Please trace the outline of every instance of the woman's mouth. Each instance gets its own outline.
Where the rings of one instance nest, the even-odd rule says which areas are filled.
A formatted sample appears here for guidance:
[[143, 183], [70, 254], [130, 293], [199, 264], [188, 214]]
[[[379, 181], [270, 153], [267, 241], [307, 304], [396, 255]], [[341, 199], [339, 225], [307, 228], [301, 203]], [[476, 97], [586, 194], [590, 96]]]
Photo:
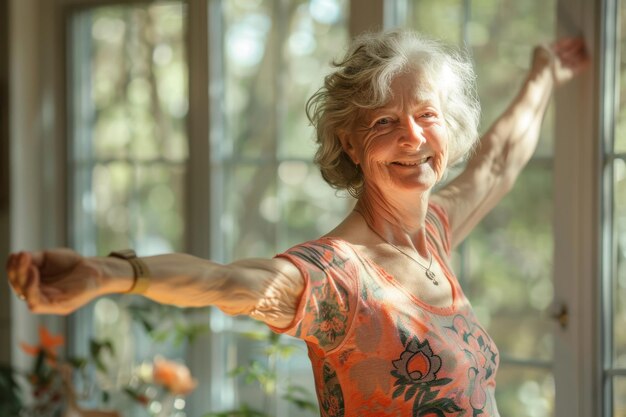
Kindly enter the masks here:
[[432, 158], [429, 156], [418, 160], [406, 161], [394, 161], [387, 164], [390, 165], [394, 165], [408, 167], [417, 166], [427, 162]]

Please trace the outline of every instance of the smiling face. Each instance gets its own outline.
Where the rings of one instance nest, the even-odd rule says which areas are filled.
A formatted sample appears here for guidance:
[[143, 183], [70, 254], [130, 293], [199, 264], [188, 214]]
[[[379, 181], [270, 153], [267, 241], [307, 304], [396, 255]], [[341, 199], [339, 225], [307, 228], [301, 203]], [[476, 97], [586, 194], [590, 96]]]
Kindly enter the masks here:
[[375, 187], [382, 191], [403, 190], [427, 191], [441, 179], [447, 165], [447, 130], [441, 106], [441, 99], [433, 84], [423, 77], [420, 71], [412, 70], [398, 75], [390, 84], [391, 100], [381, 108], [361, 111], [351, 130], [340, 135], [344, 151], [361, 167], [366, 188]]

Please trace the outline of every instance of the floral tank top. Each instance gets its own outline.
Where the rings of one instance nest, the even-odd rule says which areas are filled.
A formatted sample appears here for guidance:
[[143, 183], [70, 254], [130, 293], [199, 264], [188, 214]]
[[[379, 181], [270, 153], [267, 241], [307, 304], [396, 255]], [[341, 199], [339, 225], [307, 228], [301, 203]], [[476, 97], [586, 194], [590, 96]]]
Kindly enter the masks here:
[[431, 204], [426, 219], [426, 226], [429, 249], [440, 263], [451, 285], [453, 302], [449, 307], [436, 307], [426, 304], [403, 288], [376, 263], [358, 254], [348, 242], [329, 236], [298, 245], [279, 255], [297, 266], [305, 280], [305, 288], [293, 321], [287, 328], [272, 330], [301, 338], [306, 342], [313, 369], [318, 400], [322, 417], [412, 416], [417, 417], [499, 417], [494, 396], [495, 376], [500, 356], [495, 344], [479, 323], [456, 278], [448, 266], [450, 251], [449, 231], [446, 213], [439, 207]]

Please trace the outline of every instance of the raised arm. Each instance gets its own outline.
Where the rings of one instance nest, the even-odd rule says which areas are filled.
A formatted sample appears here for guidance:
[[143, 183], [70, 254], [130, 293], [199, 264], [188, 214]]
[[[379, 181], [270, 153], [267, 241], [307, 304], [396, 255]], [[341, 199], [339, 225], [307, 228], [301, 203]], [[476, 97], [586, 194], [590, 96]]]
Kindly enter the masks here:
[[[168, 254], [141, 258], [151, 271], [150, 284], [144, 295], [157, 302], [185, 307], [215, 306], [232, 315], [244, 314], [278, 328], [285, 327], [292, 321], [303, 286], [303, 279], [298, 269], [285, 259], [249, 259], [223, 265], [185, 254]], [[58, 314], [68, 314], [101, 295], [127, 292], [133, 284], [133, 270], [127, 261], [111, 257], [83, 257], [70, 249], [58, 249], [41, 252], [22, 252], [10, 255], [7, 266], [9, 281], [15, 292], [28, 303], [29, 308], [35, 313]]]
[[554, 88], [566, 83], [572, 79], [590, 64], [583, 40], [579, 38], [564, 38], [549, 46], [539, 46], [534, 49], [531, 68], [518, 94], [506, 110], [495, 122], [481, 139], [476, 153], [471, 156], [464, 171], [431, 198], [447, 210], [450, 223], [453, 247], [461, 242], [489, 211], [493, 209], [505, 194], [509, 192], [521, 171], [532, 156], [537, 146], [541, 124]]

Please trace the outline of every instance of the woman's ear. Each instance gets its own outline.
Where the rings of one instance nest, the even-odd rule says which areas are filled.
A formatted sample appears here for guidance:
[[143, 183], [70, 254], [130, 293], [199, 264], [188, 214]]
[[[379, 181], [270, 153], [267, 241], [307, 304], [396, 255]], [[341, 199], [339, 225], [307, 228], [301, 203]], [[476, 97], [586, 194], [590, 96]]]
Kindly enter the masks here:
[[336, 133], [339, 139], [342, 147], [344, 151], [350, 158], [355, 165], [359, 165], [359, 161], [357, 153], [353, 143], [353, 136], [348, 133], [345, 129], [341, 129]]

